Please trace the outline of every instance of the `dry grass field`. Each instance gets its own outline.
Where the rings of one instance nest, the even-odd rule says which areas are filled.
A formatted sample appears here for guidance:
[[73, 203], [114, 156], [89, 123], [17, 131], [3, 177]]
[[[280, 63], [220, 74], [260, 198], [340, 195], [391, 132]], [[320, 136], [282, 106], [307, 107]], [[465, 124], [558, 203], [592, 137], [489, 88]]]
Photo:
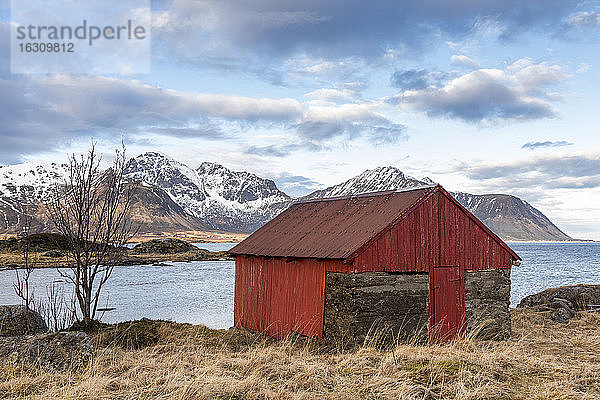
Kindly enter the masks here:
[[596, 399], [600, 398], [600, 315], [580, 313], [565, 325], [550, 321], [548, 314], [519, 309], [513, 311], [513, 339], [505, 342], [487, 342], [466, 338], [449, 345], [431, 346], [400, 345], [386, 350], [366, 346], [350, 351], [335, 351], [318, 342], [303, 339], [278, 341], [242, 330], [218, 331], [199, 326], [146, 321], [114, 326], [94, 335], [97, 348], [95, 359], [84, 369], [67, 372], [51, 372], [38, 367], [0, 362], [0, 399], [36, 399]]

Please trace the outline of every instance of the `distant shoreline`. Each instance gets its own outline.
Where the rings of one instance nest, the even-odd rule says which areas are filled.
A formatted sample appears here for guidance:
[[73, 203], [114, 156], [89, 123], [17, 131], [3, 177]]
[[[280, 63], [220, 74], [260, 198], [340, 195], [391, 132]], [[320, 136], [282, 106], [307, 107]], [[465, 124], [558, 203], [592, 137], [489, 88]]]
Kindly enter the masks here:
[[[177, 253], [150, 253], [142, 254], [129, 252], [115, 265], [119, 267], [125, 267], [137, 265], [146, 265], [163, 266], [167, 263], [180, 262], [211, 261], [233, 261], [233, 258], [225, 251], [208, 251], [199, 249], [193, 251]], [[37, 261], [34, 269], [57, 268], [70, 268], [70, 262], [66, 256], [56, 258], [45, 256], [43, 252], [33, 253]], [[19, 269], [24, 269], [24, 264], [22, 254], [17, 252], [0, 252], [0, 271]]]
[[189, 243], [238, 243], [245, 239], [250, 234], [246, 233], [225, 232], [195, 231], [182, 231], [180, 232], [168, 232], [148, 233], [138, 234], [129, 241], [132, 243], [138, 243], [156, 239], [177, 239], [185, 241]]

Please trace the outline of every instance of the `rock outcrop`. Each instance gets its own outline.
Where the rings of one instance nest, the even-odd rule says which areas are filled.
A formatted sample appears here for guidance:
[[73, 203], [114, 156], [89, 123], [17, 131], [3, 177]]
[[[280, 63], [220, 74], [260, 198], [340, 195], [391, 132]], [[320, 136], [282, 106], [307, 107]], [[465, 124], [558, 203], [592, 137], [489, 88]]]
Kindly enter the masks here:
[[25, 307], [20, 305], [10, 305], [8, 306], [0, 306], [0, 363], [21, 364], [29, 364], [51, 369], [64, 370], [84, 366], [93, 357], [93, 345], [89, 336], [82, 332], [70, 332], [46, 333], [48, 329], [46, 324], [40, 314], [34, 311], [25, 312]]
[[575, 312], [587, 310], [589, 306], [596, 306], [600, 304], [600, 285], [583, 285], [566, 286], [547, 289], [539, 293], [528, 296], [521, 300], [517, 307], [534, 307], [541, 311], [551, 311], [551, 319], [557, 322], [565, 323], [575, 316]]
[[198, 251], [198, 248], [184, 241], [177, 239], [155, 239], [141, 243], [135, 246], [132, 251], [133, 253], [142, 254], [154, 253], [157, 254], [166, 254], [181, 253], [193, 251]]
[[548, 306], [553, 310], [551, 314], [551, 319], [557, 322], [564, 323], [566, 322], [575, 316], [572, 303], [567, 300], [555, 297], [552, 302]]
[[569, 302], [574, 310], [586, 310], [588, 305], [596, 305], [600, 304], [600, 285], [581, 284], [581, 285], [564, 286], [560, 287], [547, 289], [541, 292], [523, 298], [517, 307], [525, 307], [550, 306], [553, 302], [562, 300]]
[[48, 328], [44, 320], [40, 314], [32, 310], [31, 309], [27, 315], [25, 306], [21, 305], [2, 305], [0, 308], [0, 337], [5, 336], [17, 336], [47, 332]]
[[55, 370], [64, 370], [82, 367], [86, 365], [92, 358], [93, 354], [93, 345], [91, 339], [86, 333], [80, 332], [61, 332], [45, 334], [0, 338], [0, 362], [29, 364]]

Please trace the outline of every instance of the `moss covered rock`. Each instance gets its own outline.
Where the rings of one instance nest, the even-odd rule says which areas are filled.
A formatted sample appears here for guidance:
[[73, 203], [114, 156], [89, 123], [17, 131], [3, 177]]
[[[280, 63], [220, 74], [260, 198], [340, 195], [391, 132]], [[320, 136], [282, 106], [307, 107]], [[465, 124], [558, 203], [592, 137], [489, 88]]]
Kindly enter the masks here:
[[521, 308], [526, 307], [548, 306], [557, 299], [567, 300], [575, 311], [586, 310], [588, 305], [596, 305], [600, 304], [600, 285], [580, 284], [579, 285], [565, 286], [547, 289], [541, 292], [523, 298], [517, 307]]
[[86, 333], [80, 332], [60, 332], [56, 333], [0, 338], [0, 361], [7, 361], [11, 363], [24, 363], [42, 366], [50, 369], [65, 370], [82, 367], [86, 365], [91, 359], [93, 355], [93, 345], [91, 339]]
[[120, 347], [124, 349], [140, 349], [157, 344], [161, 338], [179, 324], [168, 321], [154, 320], [143, 318], [139, 320], [123, 322], [104, 327], [99, 331], [97, 339], [98, 343], [101, 347], [114, 346]]
[[146, 254], [150, 253], [161, 254], [168, 254], [188, 252], [198, 250], [196, 247], [184, 241], [177, 239], [155, 239], [136, 245], [133, 249], [133, 253]]
[[21, 251], [23, 248], [25, 243], [28, 242], [31, 251], [68, 251], [70, 247], [68, 240], [62, 235], [55, 233], [40, 233], [29, 235], [28, 237], [16, 239], [17, 238], [11, 238], [3, 240], [0, 240], [0, 251]]
[[48, 330], [46, 323], [40, 314], [32, 310], [26, 313], [25, 306], [21, 305], [2, 305], [0, 308], [0, 337], [5, 336], [17, 336], [47, 332]]

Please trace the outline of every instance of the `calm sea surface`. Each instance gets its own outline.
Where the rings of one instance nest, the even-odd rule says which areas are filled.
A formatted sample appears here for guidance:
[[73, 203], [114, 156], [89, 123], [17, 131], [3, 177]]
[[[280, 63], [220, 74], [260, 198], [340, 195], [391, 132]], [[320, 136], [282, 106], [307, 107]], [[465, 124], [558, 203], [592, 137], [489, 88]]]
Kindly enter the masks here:
[[515, 307], [523, 297], [540, 291], [552, 287], [582, 283], [593, 284], [600, 284], [600, 243], [538, 243], [508, 242], [509, 246], [523, 259], [521, 265], [512, 269], [512, 276], [511, 305]]
[[[233, 261], [207, 261], [209, 262], [171, 263], [167, 266], [136, 266], [116, 267], [106, 287], [106, 295], [101, 302], [102, 307], [106, 305], [117, 308], [105, 314], [103, 320], [108, 323], [142, 318], [163, 319], [206, 325], [213, 328], [229, 328], [233, 322], [233, 299], [234, 265]], [[581, 283], [600, 284], [600, 244], [573, 244], [555, 243], [549, 244], [512, 242], [508, 244], [524, 259], [520, 266], [513, 268], [511, 301], [513, 307], [525, 296], [553, 286]], [[44, 269], [33, 272], [32, 280], [37, 297], [44, 298], [49, 283], [63, 281], [55, 269]], [[0, 304], [17, 304], [18, 300], [13, 291], [14, 271], [0, 271]], [[227, 250], [235, 244], [225, 243], [197, 243], [198, 247], [210, 250]]]

